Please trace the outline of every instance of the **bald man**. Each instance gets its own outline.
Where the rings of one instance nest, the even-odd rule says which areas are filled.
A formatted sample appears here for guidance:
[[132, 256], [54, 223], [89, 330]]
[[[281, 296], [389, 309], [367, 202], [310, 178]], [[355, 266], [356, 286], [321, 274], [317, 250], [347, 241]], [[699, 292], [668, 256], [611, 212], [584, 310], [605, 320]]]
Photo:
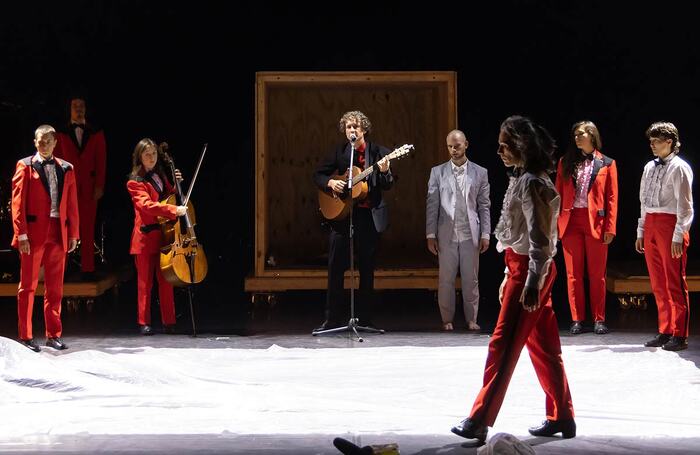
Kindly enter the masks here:
[[455, 281], [458, 269], [461, 278], [463, 305], [468, 330], [480, 330], [476, 322], [479, 303], [478, 272], [479, 268], [479, 255], [488, 249], [490, 236], [490, 187], [486, 169], [468, 160], [466, 153], [469, 143], [463, 131], [453, 130], [447, 135], [446, 142], [450, 160], [432, 168], [428, 185], [426, 213], [426, 234], [428, 250], [439, 258], [438, 302], [444, 331], [454, 330], [453, 321], [455, 310]]

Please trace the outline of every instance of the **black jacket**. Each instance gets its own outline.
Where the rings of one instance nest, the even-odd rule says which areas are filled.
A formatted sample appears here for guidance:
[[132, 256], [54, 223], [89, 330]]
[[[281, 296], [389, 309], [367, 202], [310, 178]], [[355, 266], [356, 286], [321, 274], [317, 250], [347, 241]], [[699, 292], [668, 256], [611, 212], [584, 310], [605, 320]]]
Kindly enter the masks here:
[[[376, 230], [381, 233], [387, 228], [389, 219], [388, 214], [388, 208], [382, 197], [382, 190], [389, 190], [393, 184], [393, 176], [390, 169], [387, 173], [381, 173], [376, 169], [367, 177], [368, 187], [368, 197]], [[327, 184], [333, 174], [344, 174], [349, 167], [351, 147], [349, 141], [337, 146], [320, 164], [314, 173], [313, 177], [316, 184], [321, 190], [327, 190]], [[366, 140], [367, 146], [365, 150], [366, 167], [372, 166], [383, 157], [389, 154], [390, 150], [378, 144]], [[357, 155], [355, 155], [353, 164], [357, 167]]]

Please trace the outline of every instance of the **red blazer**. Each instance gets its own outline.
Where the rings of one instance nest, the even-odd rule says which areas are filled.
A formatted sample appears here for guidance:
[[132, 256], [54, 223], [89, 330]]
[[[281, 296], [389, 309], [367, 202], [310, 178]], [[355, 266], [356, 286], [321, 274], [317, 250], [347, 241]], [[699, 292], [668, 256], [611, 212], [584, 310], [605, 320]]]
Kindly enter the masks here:
[[151, 177], [139, 176], [131, 176], [126, 185], [134, 205], [135, 217], [131, 240], [130, 254], [136, 254], [147, 253], [151, 254], [159, 252], [162, 244], [162, 233], [158, 221], [158, 217], [164, 217], [172, 220], [176, 218], [177, 211], [176, 206], [159, 202], [174, 192], [173, 188], [166, 179], [159, 175], [165, 186], [163, 192], [159, 193]]
[[[46, 241], [49, 230], [51, 203], [49, 184], [44, 168], [33, 155], [17, 162], [15, 173], [12, 180], [12, 215], [14, 232], [12, 246], [17, 249], [19, 244], [18, 236], [26, 234], [32, 244], [42, 244]], [[79, 239], [79, 219], [75, 173], [72, 165], [68, 162], [55, 158], [58, 183], [59, 210], [64, 251], [68, 250], [68, 238]]]
[[80, 198], [92, 199], [95, 188], [104, 189], [106, 169], [106, 144], [103, 130], [94, 131], [88, 126], [83, 135], [82, 147], [78, 146], [74, 131], [70, 128], [69, 133], [61, 132], [57, 134], [58, 141], [53, 155], [65, 159], [74, 164], [77, 184]]
[[[590, 225], [590, 233], [594, 238], [599, 239], [606, 233], [616, 234], [616, 226], [618, 203], [618, 197], [617, 170], [615, 161], [596, 150], [594, 154], [594, 164], [588, 191], [588, 210]], [[575, 186], [574, 177], [564, 179], [561, 158], [558, 164], [555, 186], [561, 197], [560, 213], [558, 221], [559, 238], [565, 235], [567, 227], [574, 204], [575, 194]]]

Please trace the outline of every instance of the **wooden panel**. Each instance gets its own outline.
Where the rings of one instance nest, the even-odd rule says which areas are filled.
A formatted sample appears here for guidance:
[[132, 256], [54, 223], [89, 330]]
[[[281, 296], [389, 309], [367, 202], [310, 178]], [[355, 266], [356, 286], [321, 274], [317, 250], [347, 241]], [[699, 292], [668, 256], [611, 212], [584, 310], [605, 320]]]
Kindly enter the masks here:
[[[652, 294], [651, 284], [643, 257], [633, 261], [612, 261], [608, 264], [606, 276], [606, 287], [607, 291], [615, 294]], [[689, 292], [700, 292], [700, 271], [696, 269], [688, 270], [686, 278], [688, 286]]]
[[[256, 277], [250, 277], [245, 282], [245, 292], [274, 292], [292, 290], [304, 290], [325, 289], [327, 285], [327, 279], [325, 271], [313, 270], [304, 270], [292, 271], [288, 270], [274, 276]], [[437, 289], [438, 279], [437, 269], [390, 270], [385, 269], [375, 272], [375, 289]], [[349, 271], [345, 276], [345, 288], [349, 290], [351, 282]], [[359, 288], [359, 276], [356, 271], [355, 280], [355, 288]], [[456, 289], [461, 289], [461, 283], [458, 276], [455, 285]]]
[[[116, 285], [120, 281], [119, 276], [115, 273], [111, 273], [104, 278], [97, 281], [87, 282], [64, 282], [64, 297], [96, 297], [101, 295]], [[0, 283], [0, 296], [8, 297], [17, 295], [18, 287], [18, 283]], [[44, 286], [42, 281], [37, 286], [36, 296], [43, 296], [44, 292]]]
[[378, 272], [386, 268], [436, 268], [436, 263], [424, 247], [425, 195], [430, 168], [448, 158], [444, 142], [446, 133], [456, 127], [456, 80], [454, 72], [419, 72], [397, 73], [374, 72], [370, 73], [258, 73], [256, 96], [256, 242], [254, 276], [259, 277], [273, 277], [287, 271], [317, 269], [318, 276], [324, 277], [327, 260], [327, 230], [318, 211], [316, 188], [312, 180], [312, 174], [322, 158], [344, 139], [337, 126], [339, 118], [347, 110], [362, 110], [374, 124], [369, 139], [393, 149], [405, 143], [414, 144], [416, 149], [404, 159], [392, 162], [392, 171], [397, 179], [393, 189], [384, 194], [390, 208], [391, 225], [382, 238], [377, 261]]
[[[608, 275], [606, 279], [606, 290], [615, 294], [652, 294], [651, 284], [648, 276], [640, 277], [642, 276], [626, 277], [612, 276]], [[700, 292], [700, 275], [686, 276], [689, 292]]]
[[[63, 285], [63, 297], [98, 297], [122, 282], [129, 280], [134, 276], [131, 267], [123, 270], [113, 271], [107, 274], [101, 279], [94, 281], [66, 281]], [[17, 295], [17, 287], [20, 283], [0, 283], [0, 297], [11, 297]], [[40, 296], [44, 295], [44, 284], [41, 280], [36, 289], [36, 295]]]

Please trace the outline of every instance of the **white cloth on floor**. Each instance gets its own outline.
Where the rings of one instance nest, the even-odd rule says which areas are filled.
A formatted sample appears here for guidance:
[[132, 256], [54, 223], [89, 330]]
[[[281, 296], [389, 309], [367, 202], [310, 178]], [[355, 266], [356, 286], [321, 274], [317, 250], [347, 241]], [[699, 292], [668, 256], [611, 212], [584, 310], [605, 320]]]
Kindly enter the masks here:
[[477, 455], [535, 455], [534, 449], [528, 444], [520, 440], [511, 434], [507, 433], [498, 433], [488, 439], [486, 444], [480, 447], [477, 451]]

